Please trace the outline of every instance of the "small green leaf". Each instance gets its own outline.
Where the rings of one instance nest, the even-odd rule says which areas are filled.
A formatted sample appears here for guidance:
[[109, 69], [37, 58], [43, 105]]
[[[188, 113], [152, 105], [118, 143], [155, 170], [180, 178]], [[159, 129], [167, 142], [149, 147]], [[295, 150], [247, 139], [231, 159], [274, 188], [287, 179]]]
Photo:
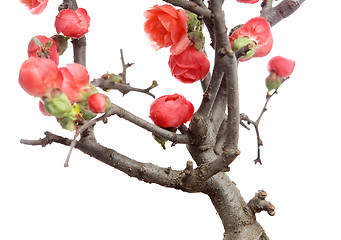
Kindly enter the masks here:
[[43, 48], [43, 45], [40, 40], [36, 37], [32, 37], [33, 42], [40, 48]]
[[53, 41], [49, 41], [45, 43], [45, 49], [50, 49], [51, 45], [52, 47]]

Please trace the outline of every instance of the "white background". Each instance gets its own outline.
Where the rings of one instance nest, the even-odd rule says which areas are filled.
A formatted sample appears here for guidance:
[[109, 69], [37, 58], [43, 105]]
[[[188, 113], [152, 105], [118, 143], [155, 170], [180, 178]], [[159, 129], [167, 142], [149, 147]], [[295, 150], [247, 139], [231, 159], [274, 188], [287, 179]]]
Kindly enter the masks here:
[[[21, 145], [20, 139], [38, 139], [44, 137], [44, 130], [72, 138], [72, 133], [62, 130], [52, 117], [45, 117], [38, 111], [38, 100], [26, 94], [19, 85], [17, 80], [21, 63], [27, 58], [27, 45], [33, 35], [55, 35], [54, 21], [60, 1], [51, 1], [46, 10], [39, 16], [31, 15], [27, 9], [17, 1], [5, 1], [0, 8], [1, 44], [1, 89], [0, 221], [0, 239], [9, 240], [32, 239], [36, 240], [145, 239], [151, 240], [162, 239], [223, 239], [223, 227], [217, 214], [208, 197], [202, 194], [190, 194], [141, 182], [75, 150], [69, 168], [62, 167], [69, 148], [56, 144], [50, 145], [45, 148]], [[241, 110], [255, 120], [264, 104], [266, 91], [264, 80], [267, 74], [266, 64], [271, 57], [279, 55], [296, 60], [296, 68], [290, 79], [279, 89], [279, 93], [271, 101], [260, 125], [261, 136], [264, 143], [262, 150], [263, 166], [253, 164], [257, 150], [255, 133], [241, 128], [240, 145], [241, 155], [232, 165], [229, 175], [236, 184], [247, 202], [260, 189], [266, 190], [270, 201], [276, 206], [276, 216], [272, 217], [263, 212], [256, 216], [271, 239], [339, 239], [340, 215], [340, 134], [340, 76], [339, 43], [340, 3], [336, 1], [321, 1], [307, 0], [297, 12], [273, 28], [274, 44], [272, 51], [267, 57], [240, 63], [240, 98]], [[157, 96], [176, 93], [184, 94], [198, 108], [202, 94], [199, 82], [189, 85], [182, 84], [171, 76], [168, 66], [169, 51], [165, 48], [156, 52], [151, 48], [143, 30], [143, 12], [155, 4], [164, 4], [158, 0], [132, 1], [92, 1], [78, 0], [79, 6], [87, 9], [92, 20], [87, 39], [87, 66], [91, 79], [99, 77], [107, 71], [121, 73], [119, 49], [123, 48], [126, 61], [137, 63], [128, 72], [128, 80], [133, 86], [145, 88], [155, 79], [161, 85], [152, 91]], [[161, 166], [182, 169], [190, 158], [184, 146], [178, 145], [165, 151], [152, 139], [151, 134], [117, 117], [111, 117], [107, 125], [99, 123], [96, 127], [98, 141], [139, 161], [152, 162]], [[149, 96], [139, 93], [131, 93], [123, 98], [119, 92], [109, 92], [112, 101], [147, 120], [149, 107], [153, 99]], [[259, 15], [260, 3], [252, 5], [238, 3], [226, 0], [225, 8], [228, 28]], [[60, 67], [73, 61], [71, 48], [60, 59]]]

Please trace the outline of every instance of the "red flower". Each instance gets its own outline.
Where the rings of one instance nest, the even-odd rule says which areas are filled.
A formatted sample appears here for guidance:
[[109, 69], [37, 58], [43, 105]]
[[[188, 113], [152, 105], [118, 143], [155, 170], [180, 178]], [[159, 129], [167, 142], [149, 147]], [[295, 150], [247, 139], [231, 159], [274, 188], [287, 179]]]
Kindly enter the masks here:
[[171, 70], [173, 76], [179, 80], [184, 83], [192, 83], [200, 79], [203, 79], [208, 73], [210, 67], [210, 63], [203, 52], [196, 51], [193, 45], [190, 45], [181, 53], [177, 55], [171, 55], [168, 63]]
[[63, 82], [61, 88], [62, 90], [66, 95], [69, 99], [71, 103], [77, 102], [83, 100], [82, 98], [83, 96], [82, 91], [90, 87], [89, 82], [89, 75], [86, 68], [84, 66], [77, 63], [73, 63], [71, 64], [67, 64], [66, 67], [59, 68], [59, 69], [63, 76]]
[[48, 3], [48, 0], [20, 0], [21, 2], [22, 3], [26, 5], [31, 12], [31, 13], [36, 15], [42, 13], [45, 9]]
[[[247, 22], [240, 28], [233, 32], [230, 38], [231, 48], [233, 48], [233, 42], [237, 39], [241, 37], [245, 37], [255, 42], [256, 46], [255, 52], [252, 57], [262, 57], [267, 55], [271, 51], [273, 43], [273, 40], [271, 31], [271, 27], [268, 21], [261, 17], [255, 17]], [[243, 60], [248, 60], [252, 58], [250, 58]]]
[[41, 97], [49, 94], [49, 90], [50, 91], [54, 88], [60, 88], [62, 83], [63, 79], [62, 75], [54, 62], [48, 59], [44, 58], [35, 58], [31, 57], [22, 64], [19, 74], [19, 83], [24, 90], [29, 94], [36, 97]]
[[247, 3], [252, 4], [256, 3], [260, 0], [237, 0], [237, 2], [243, 3]]
[[170, 5], [160, 5], [162, 6], [155, 5], [144, 13], [146, 20], [144, 26], [144, 30], [153, 44], [153, 47], [157, 50], [161, 48], [171, 46], [170, 50], [171, 54], [179, 54], [186, 48], [190, 41], [187, 37], [187, 17], [185, 11], [181, 9], [176, 9]]
[[104, 94], [100, 93], [94, 93], [96, 94], [92, 94], [88, 99], [88, 107], [90, 111], [97, 114], [98, 113], [103, 113], [107, 108], [108, 104], [110, 104], [110, 102], [108, 102], [108, 99]]
[[271, 72], [275, 72], [277, 76], [278, 76], [284, 79], [289, 77], [292, 73], [294, 69], [295, 65], [295, 61], [280, 56], [276, 56], [271, 59], [270, 60], [268, 63], [268, 71]]
[[75, 11], [74, 11], [70, 9], [64, 9], [61, 11], [59, 13], [56, 17], [55, 23], [55, 27], [58, 34], [61, 32], [66, 36], [72, 38], [80, 38], [86, 34], [90, 25], [90, 18], [88, 15], [86, 10], [82, 8], [79, 8]]
[[[47, 51], [50, 59], [56, 63], [57, 66], [59, 63], [59, 56], [55, 42], [50, 38], [46, 37], [47, 36], [37, 35], [39, 36], [35, 36], [43, 45], [44, 47], [47, 42], [51, 41], [52, 43], [51, 47], [50, 47], [47, 49], [43, 49], [43, 51]], [[28, 56], [31, 57], [36, 57], [39, 55], [37, 55], [40, 49], [40, 47], [36, 45], [32, 39], [30, 40], [28, 47]]]
[[151, 104], [150, 109], [150, 114], [149, 116], [157, 126], [159, 126], [163, 128], [178, 127], [182, 124], [190, 120], [194, 112], [194, 108], [191, 102], [187, 101], [184, 96], [177, 94], [167, 95], [161, 97], [157, 99]]

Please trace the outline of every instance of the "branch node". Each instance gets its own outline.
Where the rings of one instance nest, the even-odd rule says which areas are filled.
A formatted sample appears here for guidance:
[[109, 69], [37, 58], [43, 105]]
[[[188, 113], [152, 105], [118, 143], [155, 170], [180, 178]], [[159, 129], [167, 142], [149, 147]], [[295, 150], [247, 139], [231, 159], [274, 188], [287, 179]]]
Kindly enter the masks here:
[[248, 206], [254, 214], [263, 211], [267, 211], [267, 212], [270, 216], [274, 216], [275, 214], [275, 206], [270, 202], [265, 200], [266, 196], [267, 198], [267, 193], [263, 190], [259, 190], [251, 200], [249, 201]]

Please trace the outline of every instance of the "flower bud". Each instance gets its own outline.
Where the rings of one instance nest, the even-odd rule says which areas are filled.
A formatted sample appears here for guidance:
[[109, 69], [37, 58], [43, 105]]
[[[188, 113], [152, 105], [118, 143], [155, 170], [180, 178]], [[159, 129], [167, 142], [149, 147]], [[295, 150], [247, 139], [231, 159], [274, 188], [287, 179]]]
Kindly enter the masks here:
[[274, 89], [276, 90], [280, 87], [283, 82], [283, 78], [280, 77], [275, 74], [277, 73], [271, 72], [267, 78], [266, 79], [265, 84], [266, 82], [266, 87], [268, 88], [268, 92], [269, 92]]
[[169, 128], [171, 127], [176, 128], [190, 120], [194, 112], [194, 108], [191, 102], [188, 101], [184, 96], [177, 94], [171, 95], [165, 95], [157, 99], [151, 104], [150, 108], [150, 112], [149, 116], [157, 126], [164, 128]]
[[43, 98], [44, 103], [44, 107], [47, 113], [54, 116], [62, 118], [63, 117], [65, 117], [70, 114], [73, 108], [68, 98], [62, 91], [58, 89], [54, 89], [51, 93], [51, 98], [46, 98], [48, 97]]
[[111, 104], [110, 100], [108, 97], [101, 93], [94, 93], [96, 94], [92, 94], [88, 99], [88, 107], [91, 112], [96, 113], [102, 113], [110, 108]]
[[103, 76], [100, 76], [106, 80], [118, 83], [122, 83], [122, 76], [120, 75], [105, 73], [107, 74], [101, 75]]
[[19, 83], [24, 90], [29, 94], [36, 97], [40, 97], [48, 95], [51, 90], [55, 88], [60, 88], [62, 84], [63, 77], [59, 70], [54, 62], [48, 59], [42, 58], [35, 58], [33, 57], [26, 60], [22, 65], [19, 74]]
[[237, 39], [236, 39], [233, 44], [233, 50], [236, 51], [245, 46], [249, 44], [252, 44], [253, 46], [253, 48], [247, 52], [247, 54], [239, 58], [244, 59], [248, 59], [252, 57], [255, 51], [256, 47], [255, 43], [249, 39], [245, 37], [241, 37]]
[[67, 130], [72, 131], [76, 129], [76, 125], [74, 120], [73, 118], [65, 117], [63, 118], [58, 119], [58, 121], [60, 124], [62, 128]]
[[57, 16], [56, 15], [55, 26], [56, 30], [58, 34], [62, 32], [65, 36], [72, 38], [76, 38], [76, 39], [80, 38], [86, 34], [90, 25], [90, 18], [86, 10], [82, 8], [79, 8], [75, 11], [74, 11], [70, 9], [65, 9], [61, 10]]
[[[38, 36], [33, 37], [29, 43], [27, 53], [28, 51], [28, 57], [43, 57], [51, 59], [57, 66], [59, 63], [59, 54], [58, 54], [56, 45], [52, 38], [48, 38], [48, 37], [42, 35], [38, 35]], [[34, 40], [35, 39], [43, 46], [38, 46]]]

